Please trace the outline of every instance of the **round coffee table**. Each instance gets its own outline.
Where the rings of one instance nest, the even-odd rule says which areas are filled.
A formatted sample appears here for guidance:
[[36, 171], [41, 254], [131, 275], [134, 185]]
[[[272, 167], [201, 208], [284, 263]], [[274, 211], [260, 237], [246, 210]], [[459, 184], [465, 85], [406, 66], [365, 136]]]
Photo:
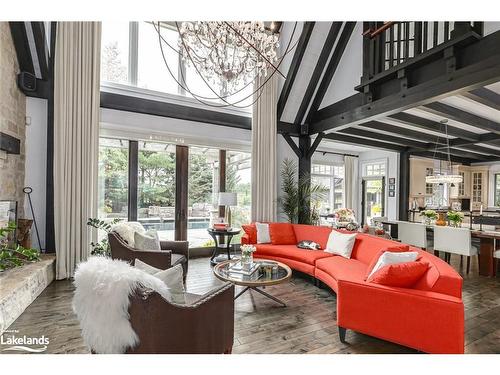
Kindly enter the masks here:
[[216, 265], [213, 269], [215, 275], [219, 280], [230, 282], [235, 285], [243, 286], [246, 287], [234, 297], [235, 300], [249, 289], [253, 290], [267, 297], [284, 306], [286, 306], [285, 302], [258, 288], [264, 288], [267, 286], [279, 284], [289, 280], [292, 274], [292, 270], [287, 265], [280, 262], [260, 258], [253, 261], [256, 263], [273, 263], [277, 264], [278, 268], [277, 272], [267, 275], [259, 269], [255, 271], [252, 275], [248, 276], [236, 273], [232, 273], [229, 268], [232, 264], [240, 261], [236, 259], [222, 262]]

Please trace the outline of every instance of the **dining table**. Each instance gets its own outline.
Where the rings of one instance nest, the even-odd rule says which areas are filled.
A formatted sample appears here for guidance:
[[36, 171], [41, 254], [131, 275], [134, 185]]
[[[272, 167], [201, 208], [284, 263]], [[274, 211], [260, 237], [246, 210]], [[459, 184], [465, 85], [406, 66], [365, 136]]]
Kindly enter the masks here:
[[[500, 231], [495, 230], [495, 226], [473, 224], [471, 229], [471, 237], [479, 239], [479, 275], [491, 277], [495, 276], [496, 272], [494, 265], [495, 264], [493, 256], [496, 249], [497, 240], [500, 240]], [[386, 220], [382, 220], [381, 224], [389, 227], [389, 232], [392, 238], [398, 238], [397, 229], [398, 221]], [[430, 225], [426, 225], [427, 231], [432, 231], [436, 225], [432, 224]]]

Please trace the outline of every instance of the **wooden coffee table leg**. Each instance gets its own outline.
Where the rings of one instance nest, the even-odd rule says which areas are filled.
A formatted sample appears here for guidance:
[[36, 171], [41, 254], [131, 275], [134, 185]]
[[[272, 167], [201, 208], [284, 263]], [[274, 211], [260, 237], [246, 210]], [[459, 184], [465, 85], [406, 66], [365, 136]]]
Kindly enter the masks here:
[[260, 293], [270, 299], [271, 299], [276, 302], [280, 304], [284, 307], [286, 307], [286, 304], [281, 300], [262, 290], [256, 287], [251, 288], [251, 289], [256, 291]]

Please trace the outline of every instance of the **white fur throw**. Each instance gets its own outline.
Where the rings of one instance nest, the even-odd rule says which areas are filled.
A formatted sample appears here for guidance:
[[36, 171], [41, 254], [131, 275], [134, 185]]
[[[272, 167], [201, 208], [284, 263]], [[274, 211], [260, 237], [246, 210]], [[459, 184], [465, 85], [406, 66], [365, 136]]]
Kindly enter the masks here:
[[79, 264], [75, 273], [74, 282], [76, 289], [73, 300], [73, 309], [79, 320], [82, 331], [82, 335], [86, 345], [98, 353], [107, 354], [124, 353], [129, 347], [133, 347], [138, 344], [138, 338], [129, 321], [129, 297], [137, 287], [141, 286], [152, 289], [166, 299], [170, 298], [169, 289], [161, 280], [138, 269], [131, 266], [126, 262], [103, 257], [92, 257], [87, 261]]

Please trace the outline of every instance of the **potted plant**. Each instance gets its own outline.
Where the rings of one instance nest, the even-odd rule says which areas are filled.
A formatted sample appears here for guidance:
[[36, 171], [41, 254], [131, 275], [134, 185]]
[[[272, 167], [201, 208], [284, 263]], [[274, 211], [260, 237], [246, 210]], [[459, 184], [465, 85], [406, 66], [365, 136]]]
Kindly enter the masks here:
[[40, 261], [40, 253], [38, 249], [25, 248], [18, 244], [9, 243], [9, 234], [16, 232], [16, 223], [10, 222], [7, 227], [0, 227], [0, 272], [15, 267], [19, 267], [32, 262]]
[[456, 227], [460, 227], [464, 217], [464, 215], [462, 212], [454, 211], [448, 211], [447, 213], [447, 217], [450, 223], [450, 226]]
[[430, 225], [432, 220], [436, 220], [438, 216], [435, 210], [428, 209], [420, 212], [420, 214], [424, 219], [423, 223], [427, 225]]

